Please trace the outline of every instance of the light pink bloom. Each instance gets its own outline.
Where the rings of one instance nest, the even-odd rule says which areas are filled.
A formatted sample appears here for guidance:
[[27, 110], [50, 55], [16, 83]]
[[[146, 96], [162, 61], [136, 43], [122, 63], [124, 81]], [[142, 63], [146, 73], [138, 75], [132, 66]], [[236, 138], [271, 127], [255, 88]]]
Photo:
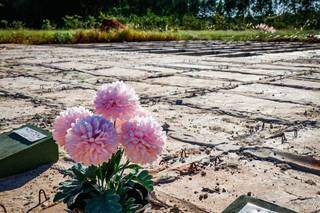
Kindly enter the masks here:
[[165, 135], [162, 130], [161, 126], [154, 120], [150, 116], [146, 117], [138, 117], [130, 120], [126, 122], [122, 125], [120, 136], [120, 141], [124, 148], [126, 154], [129, 160], [135, 163], [139, 163], [143, 164], [150, 163], [156, 160], [160, 154], [163, 148], [166, 139]]
[[[144, 109], [140, 106], [139, 106], [136, 111], [134, 116], [135, 118], [140, 117], [144, 117], [151, 116], [149, 112]], [[122, 125], [127, 122], [128, 119], [117, 119], [115, 125], [116, 123], [116, 129], [118, 133], [119, 131], [119, 134], [122, 130]]]
[[117, 139], [117, 134], [115, 129], [112, 123], [101, 116], [93, 115], [81, 119], [76, 122], [72, 128], [68, 130], [68, 133], [66, 137], [66, 142], [65, 146], [68, 153], [74, 161], [88, 165], [97, 165], [103, 163], [111, 158], [112, 154], [116, 152], [118, 146]]
[[65, 137], [69, 128], [71, 128], [72, 124], [76, 122], [76, 120], [87, 116], [92, 114], [91, 112], [87, 110], [83, 107], [74, 107], [66, 110], [60, 113], [60, 114], [55, 120], [53, 126], [53, 132], [52, 132], [54, 140], [61, 146], [64, 146], [65, 142]]
[[109, 84], [103, 85], [101, 89], [97, 91], [97, 93], [94, 102], [94, 106], [96, 113], [101, 114], [106, 118], [115, 120], [120, 119], [128, 119], [133, 116], [139, 107], [139, 99], [134, 90], [134, 89], [128, 86], [120, 81]]

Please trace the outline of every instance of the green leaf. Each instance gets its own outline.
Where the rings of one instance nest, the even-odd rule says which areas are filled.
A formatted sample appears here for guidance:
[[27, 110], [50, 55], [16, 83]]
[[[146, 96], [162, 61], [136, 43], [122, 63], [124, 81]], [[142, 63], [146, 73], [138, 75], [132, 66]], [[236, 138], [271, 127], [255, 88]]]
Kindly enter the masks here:
[[84, 181], [86, 179], [85, 172], [86, 174], [86, 169], [88, 169], [80, 164], [77, 164], [75, 165], [72, 167], [71, 166], [71, 171], [72, 171], [76, 179], [81, 180], [79, 181]]
[[137, 182], [146, 188], [149, 192], [153, 191], [153, 184], [152, 177], [148, 172], [149, 171], [145, 170], [141, 171], [135, 178], [134, 176], [132, 180]]
[[73, 166], [68, 170], [69, 175], [71, 172], [71, 176], [76, 179], [82, 182], [91, 181], [94, 183], [96, 183], [97, 175], [97, 167], [95, 166], [89, 166], [89, 167], [81, 165], [82, 164], [77, 164]]
[[98, 194], [98, 190], [94, 187], [96, 186], [88, 182], [80, 181], [76, 179], [72, 179], [74, 180], [68, 180], [64, 182], [59, 184], [60, 185], [58, 191], [55, 196], [53, 202], [62, 201], [70, 206], [72, 206], [73, 205], [80, 194], [93, 193]]
[[106, 191], [105, 193], [99, 196], [95, 197], [91, 199], [86, 200], [86, 204], [85, 211], [87, 213], [111, 213], [109, 212], [115, 213], [122, 212], [122, 207], [119, 202], [120, 198], [118, 195], [110, 191]]
[[56, 194], [53, 200], [55, 202], [59, 201], [63, 201], [64, 203], [68, 203], [72, 202], [81, 191], [82, 189], [82, 182], [78, 180], [68, 180], [60, 184], [59, 190]]
[[135, 199], [131, 197], [126, 200], [122, 202], [123, 212], [127, 213], [131, 213], [136, 212], [137, 208], [141, 205], [135, 203]]
[[97, 173], [98, 169], [96, 166], [90, 166], [86, 169], [85, 173], [85, 176], [89, 179], [95, 182], [96, 182], [97, 177]]
[[115, 167], [119, 168], [119, 167], [123, 153], [123, 150], [119, 149], [116, 154], [112, 157], [111, 162]]
[[123, 155], [123, 150], [121, 150], [119, 149], [112, 157], [108, 162], [104, 162], [101, 166], [102, 173], [103, 175], [102, 179], [109, 181], [112, 177], [115, 174], [119, 172], [121, 159]]
[[142, 168], [142, 167], [137, 164], [130, 164], [126, 166], [125, 169], [133, 169], [131, 170], [137, 171]]

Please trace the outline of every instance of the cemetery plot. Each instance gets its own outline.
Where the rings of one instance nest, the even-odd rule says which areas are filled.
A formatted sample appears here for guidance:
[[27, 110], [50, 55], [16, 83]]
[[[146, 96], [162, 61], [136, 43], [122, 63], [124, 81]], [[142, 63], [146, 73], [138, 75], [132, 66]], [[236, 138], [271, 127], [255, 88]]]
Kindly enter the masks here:
[[[44, 106], [37, 106], [37, 107], [31, 102], [19, 99], [13, 99], [9, 97], [0, 97], [1, 104], [0, 107], [1, 111], [0, 118], [3, 121], [9, 120], [13, 121], [15, 120], [17, 121], [24, 117], [32, 116], [33, 115], [38, 113], [39, 114], [44, 113], [47, 109], [48, 111], [48, 107]], [[0, 93], [2, 96], [3, 94], [0, 91]], [[10, 125], [10, 124], [11, 123], [7, 124]], [[5, 123], [0, 123], [3, 124]]]
[[151, 84], [158, 84], [186, 88], [197, 88], [212, 89], [216, 87], [220, 87], [224, 84], [225, 84], [229, 83], [227, 81], [219, 80], [215, 80], [199, 79], [191, 77], [183, 76], [168, 76], [170, 77], [156, 78], [152, 78], [147, 81]]
[[312, 74], [305, 76], [300, 77], [300, 76], [293, 78], [282, 79], [277, 81], [271, 82], [268, 84], [274, 85], [292, 88], [295, 88], [304, 90], [319, 91], [320, 89], [320, 73], [312, 73]]
[[95, 92], [94, 90], [90, 89], [85, 89], [87, 90], [81, 89], [70, 89], [72, 90], [67, 90], [55, 91], [57, 92], [43, 94], [43, 97], [52, 102], [56, 102], [61, 104], [65, 107], [71, 107], [75, 104], [72, 103], [83, 103], [83, 105], [87, 107], [91, 107], [91, 104], [88, 103], [92, 102], [92, 100], [94, 96]]
[[196, 78], [207, 79], [221, 79], [226, 81], [237, 82], [247, 82], [260, 80], [268, 77], [267, 75], [259, 74], [260, 75], [240, 73], [225, 71], [199, 71], [195, 72], [191, 71], [192, 72], [184, 72], [183, 75], [192, 77]]
[[[260, 55], [268, 53], [282, 53], [298, 51], [303, 50], [311, 50], [318, 49], [317, 44], [305, 44], [297, 42], [295, 43], [293, 42], [289, 44], [284, 42], [271, 43], [261, 42], [235, 42], [213, 41], [182, 41], [176, 41], [171, 42], [145, 42], [141, 43], [135, 42], [131, 42], [128, 44], [107, 44], [105, 45], [101, 44], [97, 46], [94, 45], [94, 48], [103, 49], [108, 50], [108, 49], [127, 52], [152, 53], [161, 54], [166, 54], [189, 55], [199, 56], [212, 55], [222, 57], [243, 57], [255, 55]], [[93, 45], [79, 45], [78, 47], [85, 48], [89, 48]]]
[[[163, 153], [159, 160], [148, 167], [154, 178], [156, 186], [153, 212], [167, 212], [181, 210], [187, 212], [220, 212], [239, 196], [243, 194], [253, 195], [272, 203], [300, 212], [314, 212], [320, 209], [319, 125], [320, 105], [320, 49], [319, 44], [286, 43], [201, 41], [175, 42], [140, 42], [124, 43], [32, 46], [24, 45], [0, 45], [0, 132], [2, 133], [27, 123], [34, 124], [51, 131], [53, 121], [58, 113], [67, 107], [83, 105], [92, 110], [92, 98], [98, 88], [104, 84], [120, 80], [133, 87], [140, 97], [141, 104], [151, 112], [160, 122], [167, 134], [167, 143]], [[60, 212], [65, 208], [61, 203], [53, 204], [52, 198], [57, 186], [63, 179], [65, 169], [72, 165], [70, 158], [64, 151], [60, 150], [58, 162], [51, 167], [38, 169], [0, 181], [0, 202], [4, 204], [9, 212], [18, 212], [30, 208], [36, 204], [39, 189], [44, 189], [51, 199], [39, 208], [46, 212]]]
[[46, 81], [37, 79], [32, 77], [28, 77], [20, 76], [22, 77], [8, 78], [0, 79], [0, 85], [8, 89], [12, 92], [21, 92], [25, 94], [34, 95], [40, 94], [45, 91], [52, 91], [58, 87], [62, 86], [55, 82]]
[[159, 99], [165, 99], [170, 100], [170, 98], [178, 98], [183, 94], [184, 94], [185, 89], [183, 88], [173, 86], [169, 85], [155, 84], [149, 83], [143, 80], [144, 81], [130, 82], [132, 81], [126, 82], [130, 85], [135, 88], [136, 92], [139, 94], [140, 98], [143, 103], [148, 103], [153, 104], [151, 103], [157, 104], [155, 103], [159, 101]]
[[[320, 146], [319, 141], [320, 133], [317, 128], [307, 128], [302, 130], [296, 129], [298, 130], [292, 129], [287, 129], [284, 133], [286, 139], [287, 140], [283, 142], [280, 137], [270, 137], [265, 140], [264, 145], [268, 147], [276, 148], [285, 151], [291, 151], [291, 150], [302, 155], [305, 155], [320, 156]], [[278, 134], [274, 134], [274, 136], [276, 135]]]
[[259, 119], [275, 119], [283, 123], [291, 121], [300, 120], [306, 119], [303, 113], [308, 110], [313, 108], [310, 106], [304, 106], [299, 104], [270, 100], [258, 97], [252, 97], [244, 95], [235, 94], [223, 92], [219, 92], [217, 93], [211, 93], [201, 97], [191, 98], [187, 100], [191, 105], [198, 106], [203, 106], [207, 108], [211, 108], [211, 110], [216, 111], [222, 110], [227, 114], [228, 112], [237, 114], [240, 116], [251, 116], [258, 120]]
[[291, 103], [300, 105], [313, 106], [320, 106], [320, 100], [319, 91], [317, 91], [320, 87], [316, 88], [308, 86], [304, 86], [302, 81], [300, 85], [299, 84], [300, 88], [291, 84], [283, 83], [287, 81], [280, 80], [282, 81], [278, 81], [266, 84], [260, 84], [242, 85], [236, 88], [228, 91], [231, 93], [236, 94], [240, 94], [246, 96], [269, 100], [274, 101]]
[[[230, 204], [234, 200], [239, 196], [243, 194], [247, 194], [258, 197], [288, 208], [292, 210], [292, 205], [301, 205], [299, 210], [303, 212], [308, 212], [311, 206], [316, 206], [319, 199], [317, 196], [310, 196], [310, 194], [316, 194], [318, 190], [312, 185], [308, 184], [308, 179], [314, 179], [313, 175], [305, 174], [302, 178], [301, 173], [291, 170], [282, 169], [280, 164], [277, 168], [271, 162], [263, 162], [251, 159], [250, 161], [239, 158], [236, 154], [229, 154], [223, 158], [223, 161], [228, 163], [223, 163], [213, 169], [211, 168], [199, 171], [195, 171], [193, 175], [188, 175], [188, 167], [179, 169], [187, 174], [183, 175], [178, 171], [178, 177], [176, 181], [166, 184], [161, 184], [155, 189], [177, 198], [182, 199], [210, 212], [220, 212], [226, 207], [226, 203]], [[306, 197], [310, 199], [300, 200]], [[170, 176], [175, 176], [171, 172]], [[268, 195], [273, 193], [273, 197]], [[197, 165], [201, 167], [201, 163]], [[299, 196], [296, 196], [298, 191]], [[317, 185], [318, 181], [314, 183]]]

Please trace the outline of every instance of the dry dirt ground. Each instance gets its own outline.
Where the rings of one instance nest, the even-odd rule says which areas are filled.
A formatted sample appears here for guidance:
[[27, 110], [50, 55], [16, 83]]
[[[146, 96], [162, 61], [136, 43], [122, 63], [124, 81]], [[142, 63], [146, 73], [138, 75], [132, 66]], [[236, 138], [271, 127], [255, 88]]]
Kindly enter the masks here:
[[[0, 132], [5, 132], [26, 123], [32, 123], [50, 130], [53, 119], [62, 110], [70, 106], [83, 105], [92, 109], [91, 103], [96, 90], [103, 84], [117, 80], [124, 81], [136, 89], [141, 98], [141, 102], [166, 128], [168, 139], [165, 150], [159, 161], [148, 167], [152, 173], [156, 184], [152, 211], [170, 212], [220, 212], [241, 194], [248, 194], [300, 212], [320, 212], [320, 44], [282, 43], [233, 43], [196, 41], [198, 42], [158, 42], [47, 46], [0, 45]], [[60, 150], [60, 160], [55, 165], [45, 166], [21, 175], [0, 180], [0, 203], [6, 207], [9, 212], [24, 212], [38, 203], [38, 190], [43, 189], [51, 199], [33, 210], [47, 212], [63, 212], [64, 208], [63, 204], [51, 203], [58, 184], [63, 178], [64, 170], [73, 164], [64, 152]]]

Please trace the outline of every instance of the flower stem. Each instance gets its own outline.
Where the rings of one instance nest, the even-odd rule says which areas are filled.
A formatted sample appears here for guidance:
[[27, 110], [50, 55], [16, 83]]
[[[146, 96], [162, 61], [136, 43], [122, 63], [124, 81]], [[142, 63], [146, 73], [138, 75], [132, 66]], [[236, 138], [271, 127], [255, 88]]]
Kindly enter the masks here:
[[104, 188], [104, 181], [102, 171], [102, 167], [100, 164], [98, 167], [99, 172], [98, 179], [98, 184], [101, 189], [102, 192]]
[[124, 171], [126, 168], [130, 163], [130, 162], [128, 159], [125, 164], [123, 166], [120, 173], [120, 178], [119, 182], [117, 186], [117, 192], [119, 190], [122, 178]]

